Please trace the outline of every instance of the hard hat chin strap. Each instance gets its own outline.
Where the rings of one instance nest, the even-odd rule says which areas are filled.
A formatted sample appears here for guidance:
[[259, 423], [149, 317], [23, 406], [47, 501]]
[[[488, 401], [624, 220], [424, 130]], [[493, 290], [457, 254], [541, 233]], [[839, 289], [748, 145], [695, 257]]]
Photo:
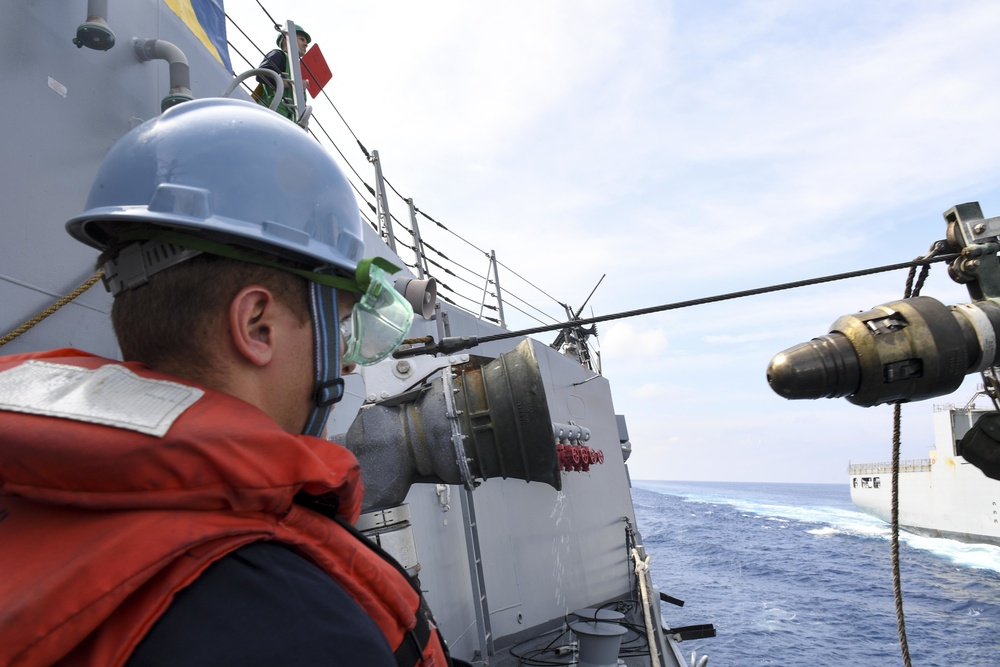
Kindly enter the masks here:
[[340, 351], [338, 305], [337, 291], [335, 288], [310, 282], [310, 307], [312, 318], [314, 349], [314, 397], [313, 405], [303, 430], [303, 434], [321, 438], [332, 405], [340, 400], [344, 393], [344, 381], [340, 376]]

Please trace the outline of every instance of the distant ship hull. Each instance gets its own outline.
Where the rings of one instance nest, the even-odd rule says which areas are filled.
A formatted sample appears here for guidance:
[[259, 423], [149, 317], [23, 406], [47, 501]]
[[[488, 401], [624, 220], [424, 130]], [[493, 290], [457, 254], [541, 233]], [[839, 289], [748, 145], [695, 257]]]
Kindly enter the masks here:
[[[986, 543], [1000, 545], [1000, 482], [989, 478], [957, 453], [957, 443], [986, 410], [936, 405], [934, 417], [935, 448], [927, 459], [908, 460], [900, 462], [899, 485], [899, 524], [902, 529], [921, 535], [949, 538], [972, 543]], [[849, 465], [851, 499], [858, 508], [887, 522], [891, 522], [891, 465], [887, 463], [866, 463]]]

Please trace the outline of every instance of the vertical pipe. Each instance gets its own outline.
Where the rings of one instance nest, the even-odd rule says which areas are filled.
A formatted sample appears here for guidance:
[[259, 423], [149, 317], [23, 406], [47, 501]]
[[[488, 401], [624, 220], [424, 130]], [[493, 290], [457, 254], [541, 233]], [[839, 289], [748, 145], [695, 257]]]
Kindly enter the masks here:
[[106, 21], [107, 17], [107, 10], [108, 4], [107, 0], [88, 0], [88, 20], [95, 18], [100, 18]]
[[76, 36], [72, 41], [78, 48], [87, 47], [92, 49], [105, 51], [111, 49], [115, 43], [115, 35], [108, 25], [107, 20], [107, 0], [88, 0], [86, 21], [78, 27]]
[[145, 62], [158, 59], [166, 61], [169, 65], [170, 88], [167, 96], [161, 101], [161, 110], [165, 110], [177, 104], [194, 99], [190, 87], [190, 76], [189, 67], [186, 57], [181, 49], [172, 43], [162, 39], [143, 39], [133, 38], [133, 47], [137, 57], [140, 61]]

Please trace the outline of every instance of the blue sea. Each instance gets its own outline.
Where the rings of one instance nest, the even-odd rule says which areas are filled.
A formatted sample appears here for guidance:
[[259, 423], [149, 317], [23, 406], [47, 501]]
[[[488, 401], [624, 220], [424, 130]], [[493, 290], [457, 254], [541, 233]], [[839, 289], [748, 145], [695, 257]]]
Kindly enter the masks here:
[[[846, 485], [634, 481], [632, 493], [638, 525], [651, 560], [654, 582], [665, 593], [685, 601], [682, 609], [663, 602], [664, 623], [674, 627], [713, 622], [718, 633], [716, 638], [682, 642], [684, 656], [709, 654], [709, 665], [744, 667], [767, 665], [827, 667], [901, 665], [892, 588], [889, 525], [856, 510]], [[1000, 666], [1000, 547], [976, 545], [900, 533], [901, 578], [908, 640], [913, 666]]]

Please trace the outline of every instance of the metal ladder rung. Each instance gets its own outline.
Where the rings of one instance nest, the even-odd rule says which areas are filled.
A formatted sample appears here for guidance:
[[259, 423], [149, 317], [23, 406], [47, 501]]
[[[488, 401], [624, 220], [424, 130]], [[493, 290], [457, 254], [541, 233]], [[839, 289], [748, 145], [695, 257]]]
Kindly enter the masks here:
[[471, 489], [466, 488], [462, 489], [462, 498], [464, 524], [472, 585], [474, 594], [480, 599], [476, 605], [477, 626], [480, 643], [479, 655], [485, 657], [493, 654], [493, 640], [480, 545], [473, 495]]

